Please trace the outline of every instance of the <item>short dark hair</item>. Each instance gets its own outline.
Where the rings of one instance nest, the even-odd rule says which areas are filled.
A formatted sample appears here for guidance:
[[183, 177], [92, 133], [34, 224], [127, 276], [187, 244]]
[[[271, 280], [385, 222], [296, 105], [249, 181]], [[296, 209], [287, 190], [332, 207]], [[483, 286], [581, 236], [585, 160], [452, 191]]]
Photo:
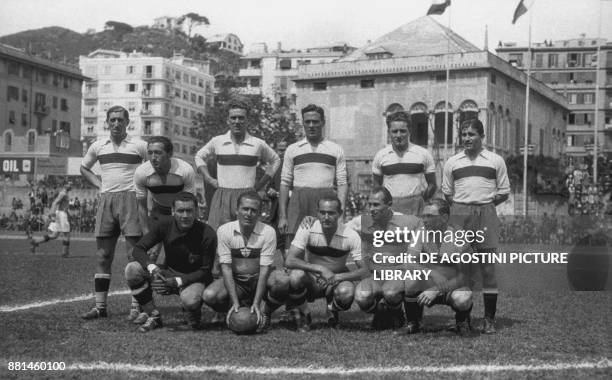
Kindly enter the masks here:
[[461, 124], [460, 131], [461, 133], [464, 129], [468, 128], [472, 128], [477, 131], [477, 132], [480, 136], [484, 136], [484, 128], [482, 123], [479, 119], [475, 118], [471, 119], [469, 119], [465, 121]]
[[124, 117], [128, 120], [129, 120], [129, 112], [123, 107], [119, 105], [117, 105], [110, 107], [107, 111], [106, 115], [106, 119], [108, 122], [111, 113], [116, 112], [123, 112]]
[[330, 196], [325, 196], [319, 199], [318, 202], [318, 209], [320, 209], [320, 206], [322, 202], [336, 202], [337, 204], [337, 209], [338, 213], [342, 214], [342, 204], [340, 200], [337, 196], [333, 196], [329, 195]]
[[321, 118], [321, 121], [325, 121], [325, 113], [322, 107], [320, 107], [314, 104], [310, 104], [303, 108], [302, 108], [301, 112], [302, 118], [304, 117], [305, 113], [311, 112], [315, 112], [319, 114]]
[[440, 198], [432, 198], [426, 202], [426, 205], [429, 205], [437, 207], [440, 215], [446, 215], [450, 214], [450, 206], [448, 202], [444, 199]]
[[390, 128], [392, 122], [397, 122], [397, 121], [406, 123], [409, 130], [410, 130], [411, 126], [411, 119], [409, 114], [403, 111], [398, 111], [387, 115], [386, 120], [387, 127]]
[[173, 145], [170, 139], [164, 136], [153, 136], [148, 139], [148, 145], [155, 143], [160, 143], [164, 146], [164, 151], [170, 155], [174, 154], [173, 153]]
[[232, 109], [242, 109], [249, 113], [251, 108], [250, 102], [245, 98], [241, 97], [233, 97], [228, 103], [227, 108], [228, 112]]
[[247, 199], [254, 200], [258, 201], [260, 209], [262, 204], [262, 199], [259, 194], [255, 191], [254, 190], [250, 190], [242, 193], [239, 195], [236, 206], [239, 207], [243, 199]]
[[383, 201], [386, 205], [390, 205], [392, 202], [392, 196], [388, 189], [383, 186], [375, 186], [375, 187], [371, 189], [370, 194], [374, 195], [375, 194], [382, 193], [383, 195]]
[[175, 207], [177, 201], [188, 202], [193, 202], [195, 208], [197, 209], [198, 205], [198, 201], [195, 195], [189, 192], [183, 191], [176, 194], [173, 200], [173, 207]]

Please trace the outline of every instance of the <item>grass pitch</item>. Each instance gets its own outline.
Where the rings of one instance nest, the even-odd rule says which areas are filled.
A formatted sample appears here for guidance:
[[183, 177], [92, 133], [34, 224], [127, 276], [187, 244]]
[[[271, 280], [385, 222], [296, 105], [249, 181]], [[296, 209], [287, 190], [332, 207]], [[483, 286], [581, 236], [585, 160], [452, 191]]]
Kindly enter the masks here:
[[[331, 329], [324, 325], [324, 303], [320, 300], [312, 304], [314, 323], [311, 333], [301, 334], [278, 322], [278, 313], [274, 314], [271, 328], [267, 333], [253, 336], [236, 336], [222, 325], [210, 325], [200, 332], [182, 332], [175, 329], [183, 323], [178, 296], [156, 297], [165, 327], [142, 335], [125, 318], [129, 309], [130, 295], [122, 294], [109, 297], [109, 318], [85, 322], [77, 316], [93, 306], [93, 299], [56, 303], [40, 307], [35, 302], [64, 300], [92, 293], [95, 268], [95, 243], [91, 241], [74, 241], [71, 246], [72, 256], [66, 259], [60, 258], [61, 244], [55, 241], [40, 247], [37, 254], [31, 254], [26, 241], [2, 239], [0, 243], [0, 327], [0, 377], [89, 378], [174, 378], [195, 377], [211, 379], [232, 378], [377, 378], [388, 379], [400, 377], [423, 378], [464, 378], [481, 377], [524, 378], [572, 378], [577, 377], [608, 378], [612, 375], [611, 292], [573, 292], [569, 290], [564, 265], [499, 265], [498, 334], [489, 336], [476, 333], [470, 337], [458, 337], [443, 328], [454, 320], [450, 308], [439, 306], [425, 310], [426, 332], [397, 338], [391, 331], [374, 331], [369, 328], [370, 317], [355, 308], [342, 314], [339, 329]], [[35, 362], [63, 361], [70, 370], [54, 372], [7, 371], [8, 361]], [[111, 291], [127, 290], [122, 270], [127, 262], [121, 242], [113, 266]], [[476, 292], [473, 316], [473, 325], [479, 326], [483, 314], [481, 293]], [[302, 374], [273, 372], [281, 367], [322, 371]], [[567, 368], [526, 369], [504, 366], [559, 365], [570, 364]], [[583, 362], [601, 362], [604, 368], [579, 368], [574, 364]], [[348, 369], [368, 369], [363, 372], [341, 372]], [[10, 307], [20, 305], [29, 308], [11, 311]], [[245, 367], [258, 369], [249, 372]], [[490, 367], [478, 369], [478, 365]]]

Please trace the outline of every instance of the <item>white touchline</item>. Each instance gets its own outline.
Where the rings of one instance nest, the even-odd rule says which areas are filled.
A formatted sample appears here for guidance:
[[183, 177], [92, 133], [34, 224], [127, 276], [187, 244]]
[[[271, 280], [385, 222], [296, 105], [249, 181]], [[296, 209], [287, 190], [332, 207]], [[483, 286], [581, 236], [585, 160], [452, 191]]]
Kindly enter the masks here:
[[384, 367], [358, 367], [354, 368], [334, 367], [257, 367], [222, 365], [209, 366], [189, 365], [167, 366], [156, 366], [140, 364], [99, 362], [87, 363], [72, 363], [65, 368], [71, 370], [94, 371], [98, 370], [126, 372], [148, 372], [191, 373], [210, 372], [244, 374], [279, 375], [284, 374], [298, 374], [327, 375], [331, 374], [346, 375], [374, 373], [413, 373], [417, 372], [434, 373], [464, 373], [477, 372], [481, 373], [512, 372], [560, 371], [571, 370], [604, 369], [612, 368], [612, 360], [605, 358], [598, 361], [587, 361], [571, 363], [543, 363], [528, 365], [508, 365], [488, 364], [441, 366], [406, 366]]
[[[57, 298], [46, 301], [40, 301], [26, 304], [18, 305], [8, 305], [0, 306], [0, 312], [12, 312], [37, 308], [56, 305], [56, 304], [67, 303], [89, 300], [94, 298], [94, 294], [87, 294], [70, 298], [62, 299]], [[123, 295], [130, 294], [130, 290], [121, 290], [119, 291], [108, 292], [110, 296], [119, 295]]]

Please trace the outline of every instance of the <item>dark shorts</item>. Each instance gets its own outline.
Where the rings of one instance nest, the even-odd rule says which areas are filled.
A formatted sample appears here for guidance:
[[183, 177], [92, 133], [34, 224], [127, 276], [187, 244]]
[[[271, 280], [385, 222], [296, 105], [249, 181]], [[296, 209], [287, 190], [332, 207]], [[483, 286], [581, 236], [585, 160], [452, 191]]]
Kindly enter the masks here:
[[109, 192], [100, 194], [100, 201], [98, 207], [96, 218], [95, 233], [95, 237], [112, 237], [117, 236], [122, 233], [125, 236], [133, 237], [142, 235], [142, 232], [138, 216], [138, 205], [134, 191], [125, 191], [123, 192]]
[[241, 306], [251, 306], [256, 292], [259, 276], [259, 274], [249, 275], [239, 275], [235, 274], [233, 276], [238, 298], [240, 302]]
[[240, 195], [245, 192], [254, 190], [251, 188], [233, 189], [227, 188], [218, 188], [214, 194], [210, 206], [209, 218], [207, 222], [215, 231], [220, 226], [231, 221], [236, 220], [236, 216], [235, 211], [237, 207], [237, 202]]
[[294, 188], [289, 202], [287, 211], [288, 233], [294, 235], [296, 232], [301, 222], [305, 216], [316, 216], [318, 209], [318, 202], [320, 198], [327, 196], [336, 197], [336, 192], [331, 188], [315, 188], [300, 187]]
[[450, 216], [448, 225], [456, 230], [460, 229], [468, 231], [472, 231], [480, 233], [484, 232], [484, 240], [480, 243], [476, 242], [472, 243], [473, 252], [482, 252], [487, 249], [494, 249], [498, 247], [500, 222], [497, 216], [495, 207], [493, 203], [483, 204], [485, 205], [472, 204], [452, 203], [450, 211]]
[[167, 220], [174, 220], [170, 210], [163, 209], [157, 208], [154, 206], [152, 210], [150, 211], [148, 219], [148, 226], [150, 231], [155, 229], [157, 225], [166, 221]]

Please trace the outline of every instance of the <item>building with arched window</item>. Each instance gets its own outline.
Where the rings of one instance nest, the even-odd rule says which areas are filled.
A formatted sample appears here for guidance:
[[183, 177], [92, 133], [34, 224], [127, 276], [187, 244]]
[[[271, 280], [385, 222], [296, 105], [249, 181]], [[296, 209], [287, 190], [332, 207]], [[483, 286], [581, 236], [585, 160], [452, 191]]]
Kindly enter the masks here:
[[[375, 153], [388, 143], [385, 118], [390, 107], [401, 108], [410, 113], [413, 123], [411, 141], [431, 150], [440, 171], [445, 159], [459, 150], [459, 127], [462, 121], [477, 117], [485, 126], [485, 147], [505, 157], [520, 154], [523, 144], [524, 132], [526, 75], [509, 63], [486, 51], [478, 48], [452, 31], [426, 16], [415, 20], [385, 35], [335, 62], [300, 66], [296, 85], [298, 106], [302, 107], [310, 103], [321, 105], [326, 112], [326, 136], [344, 147], [353, 186], [358, 188], [371, 173], [370, 163]], [[539, 81], [532, 79], [530, 89], [530, 128], [527, 133], [533, 153], [559, 157], [562, 153], [561, 145], [553, 143], [553, 130], [563, 132], [566, 124], [567, 104], [563, 97]], [[446, 66], [450, 69], [447, 100]], [[385, 57], [369, 53], [386, 51]]]

